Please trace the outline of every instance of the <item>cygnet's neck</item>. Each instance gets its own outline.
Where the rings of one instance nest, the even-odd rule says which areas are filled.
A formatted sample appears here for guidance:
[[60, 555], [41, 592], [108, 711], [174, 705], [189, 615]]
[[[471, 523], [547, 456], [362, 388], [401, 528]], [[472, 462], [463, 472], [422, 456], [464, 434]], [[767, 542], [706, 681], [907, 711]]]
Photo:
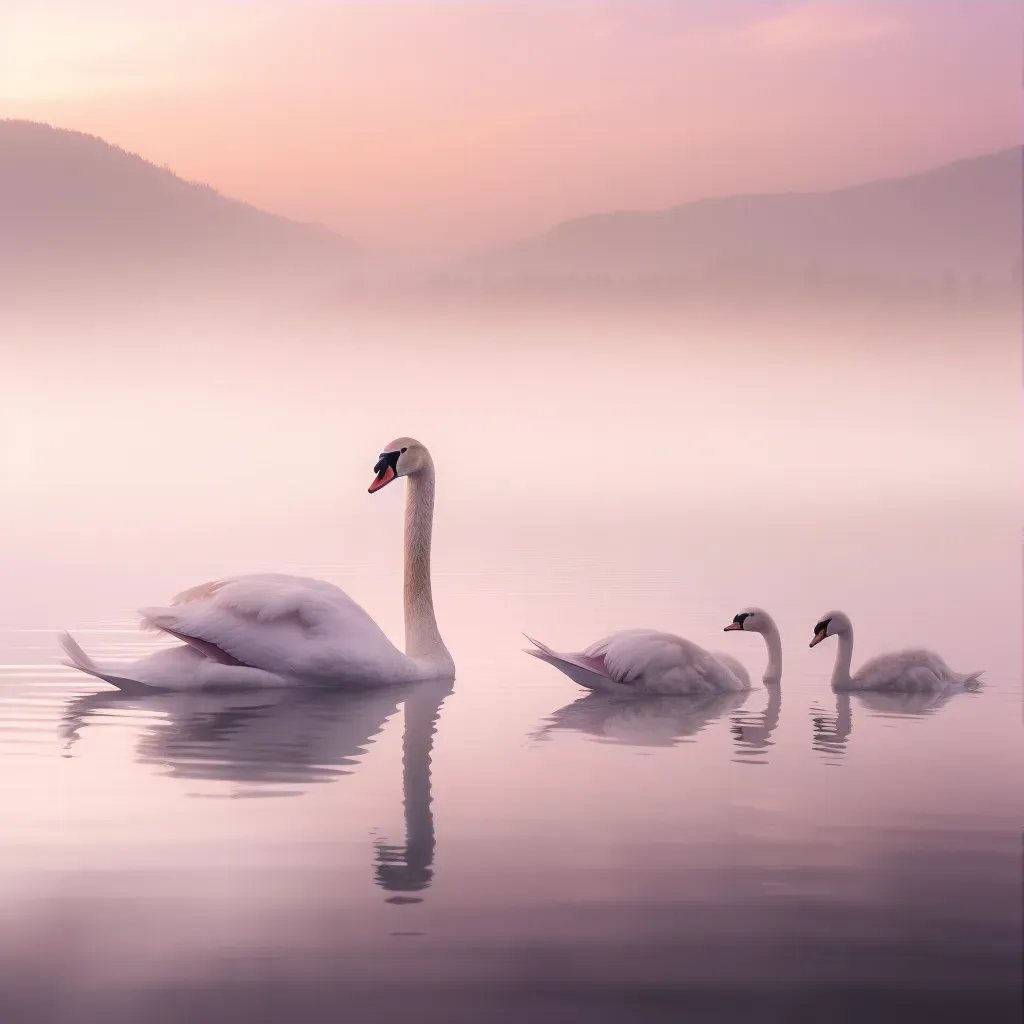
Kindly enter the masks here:
[[834, 690], [850, 689], [853, 685], [851, 675], [852, 654], [854, 637], [852, 626], [837, 635], [838, 645], [832, 676], [832, 686]]
[[762, 679], [765, 686], [777, 686], [781, 685], [782, 669], [782, 656], [781, 637], [777, 626], [774, 621], [769, 618], [766, 628], [762, 631], [768, 654], [768, 661]]

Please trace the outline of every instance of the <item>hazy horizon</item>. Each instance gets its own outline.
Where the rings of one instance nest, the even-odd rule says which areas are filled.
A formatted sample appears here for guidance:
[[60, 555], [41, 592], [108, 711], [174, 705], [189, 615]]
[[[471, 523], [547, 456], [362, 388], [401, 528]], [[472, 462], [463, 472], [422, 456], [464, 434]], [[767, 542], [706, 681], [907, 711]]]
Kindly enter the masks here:
[[1010, 3], [851, 0], [847, 3], [764, 0], [743, 5], [587, 0], [561, 4], [481, 4], [452, 0], [393, 3], [168, 3], [164, 1], [77, 3], [6, 4], [0, 22], [6, 42], [0, 73], [0, 114], [86, 132], [269, 212], [325, 225], [357, 240], [401, 252], [445, 252], [533, 235], [569, 218], [619, 210], [665, 209], [705, 196], [760, 192], [822, 190], [916, 172], [1019, 143], [1020, 10]]
[[604, 303], [609, 299], [692, 306], [703, 303], [867, 304], [876, 309], [903, 304], [1005, 306], [1019, 301], [1022, 147], [957, 161], [907, 177], [868, 182], [841, 190], [721, 197], [654, 212], [610, 213], [570, 221], [532, 238], [446, 260], [404, 260], [315, 226], [294, 222], [232, 199], [201, 183], [191, 182], [94, 136], [25, 121], [0, 121], [0, 289], [7, 303], [45, 305], [56, 291], [64, 301], [105, 299], [108, 308], [169, 294], [194, 301], [202, 294], [250, 302], [275, 294], [303, 305], [440, 301]]
[[[572, 228], [581, 223], [625, 215], [644, 215], [675, 212], [706, 200], [787, 197], [799, 198], [845, 192], [852, 189], [912, 178], [956, 165], [1022, 151], [1022, 143], [1017, 143], [1000, 149], [951, 157], [937, 165], [930, 164], [898, 174], [884, 174], [860, 181], [807, 189], [781, 187], [776, 190], [758, 190], [740, 193], [712, 193], [692, 197], [683, 202], [648, 208], [626, 207], [582, 213], [547, 225], [530, 235], [515, 234], [501, 239], [462, 244], [436, 243], [423, 247], [405, 247], [353, 238], [322, 222], [314, 220], [297, 220], [276, 210], [262, 208], [237, 195], [224, 192], [209, 182], [183, 178], [167, 165], [160, 167], [183, 183], [207, 189], [233, 203], [239, 203], [258, 212], [302, 226], [326, 229], [345, 241], [353, 243], [367, 255], [401, 260], [403, 256], [412, 256], [411, 266], [449, 265], [452, 257], [499, 252], [518, 243], [543, 239], [557, 229]], [[46, 122], [15, 118], [0, 118], [0, 123], [76, 134], [122, 152], [128, 159], [137, 157], [155, 168], [159, 166], [144, 154], [131, 151], [110, 140], [78, 129]]]

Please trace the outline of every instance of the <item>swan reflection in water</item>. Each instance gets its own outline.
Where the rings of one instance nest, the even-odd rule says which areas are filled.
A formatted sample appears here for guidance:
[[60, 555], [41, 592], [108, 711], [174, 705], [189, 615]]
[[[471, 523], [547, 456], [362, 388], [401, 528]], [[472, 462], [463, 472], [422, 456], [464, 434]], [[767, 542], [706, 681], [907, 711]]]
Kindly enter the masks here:
[[829, 757], [840, 757], [844, 754], [853, 726], [852, 698], [876, 718], [924, 718], [936, 713], [959, 694], [977, 695], [983, 687], [979, 682], [973, 681], [961, 686], [951, 687], [939, 692], [834, 691], [836, 712], [831, 713], [816, 703], [811, 709], [813, 732], [812, 746], [815, 750]]
[[771, 738], [780, 721], [782, 703], [781, 684], [766, 685], [767, 699], [764, 710], [759, 712], [740, 711], [733, 714], [731, 730], [736, 742], [736, 755], [733, 760], [741, 763], [760, 764], [767, 763], [769, 750], [774, 744]]
[[556, 730], [570, 730], [594, 736], [606, 742], [645, 747], [669, 747], [696, 735], [707, 726], [740, 707], [747, 700], [750, 690], [688, 696], [652, 696], [636, 698], [623, 698], [616, 695], [590, 693], [557, 710], [547, 718], [542, 726], [531, 734], [532, 739], [547, 739]]
[[444, 699], [453, 691], [453, 681], [445, 680], [360, 691], [337, 692], [316, 688], [213, 693], [195, 692], [132, 697], [106, 691], [74, 699], [67, 704], [60, 729], [69, 750], [89, 724], [132, 717], [144, 725], [136, 747], [136, 760], [142, 764], [162, 766], [170, 776], [240, 784], [231, 797], [300, 795], [311, 784], [329, 782], [351, 773], [390, 717], [404, 704], [403, 769], [404, 844], [376, 843], [375, 875], [378, 886], [394, 895], [388, 902], [420, 902], [403, 894], [423, 891], [431, 884], [435, 846], [430, 773], [434, 733]]

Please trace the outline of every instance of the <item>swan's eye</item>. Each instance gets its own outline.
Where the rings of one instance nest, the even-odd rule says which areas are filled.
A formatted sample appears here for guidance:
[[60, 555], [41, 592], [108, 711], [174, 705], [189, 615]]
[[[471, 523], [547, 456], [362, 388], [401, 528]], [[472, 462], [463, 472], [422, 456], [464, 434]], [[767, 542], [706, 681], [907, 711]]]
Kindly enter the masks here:
[[401, 449], [401, 453], [403, 453], [407, 452], [407, 447], [402, 447]]

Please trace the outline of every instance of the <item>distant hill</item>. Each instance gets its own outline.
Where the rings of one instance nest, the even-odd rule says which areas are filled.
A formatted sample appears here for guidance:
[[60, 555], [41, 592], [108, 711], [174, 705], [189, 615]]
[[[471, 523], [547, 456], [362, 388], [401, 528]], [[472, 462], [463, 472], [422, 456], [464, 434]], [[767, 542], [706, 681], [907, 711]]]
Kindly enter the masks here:
[[610, 213], [564, 222], [543, 235], [492, 252], [464, 268], [474, 277], [489, 281], [612, 283], [672, 282], [730, 287], [779, 283], [815, 289], [861, 285], [924, 285], [948, 289], [1013, 289], [1021, 267], [1022, 150], [1017, 148], [953, 163], [928, 172], [826, 192], [746, 195], [701, 200], [663, 211]]
[[0, 120], [0, 276], [8, 286], [39, 284], [62, 287], [170, 283], [218, 287], [220, 283], [336, 274], [359, 254], [356, 244], [324, 228], [294, 222], [222, 196], [208, 186], [185, 181], [169, 171], [92, 136], [31, 122]]

